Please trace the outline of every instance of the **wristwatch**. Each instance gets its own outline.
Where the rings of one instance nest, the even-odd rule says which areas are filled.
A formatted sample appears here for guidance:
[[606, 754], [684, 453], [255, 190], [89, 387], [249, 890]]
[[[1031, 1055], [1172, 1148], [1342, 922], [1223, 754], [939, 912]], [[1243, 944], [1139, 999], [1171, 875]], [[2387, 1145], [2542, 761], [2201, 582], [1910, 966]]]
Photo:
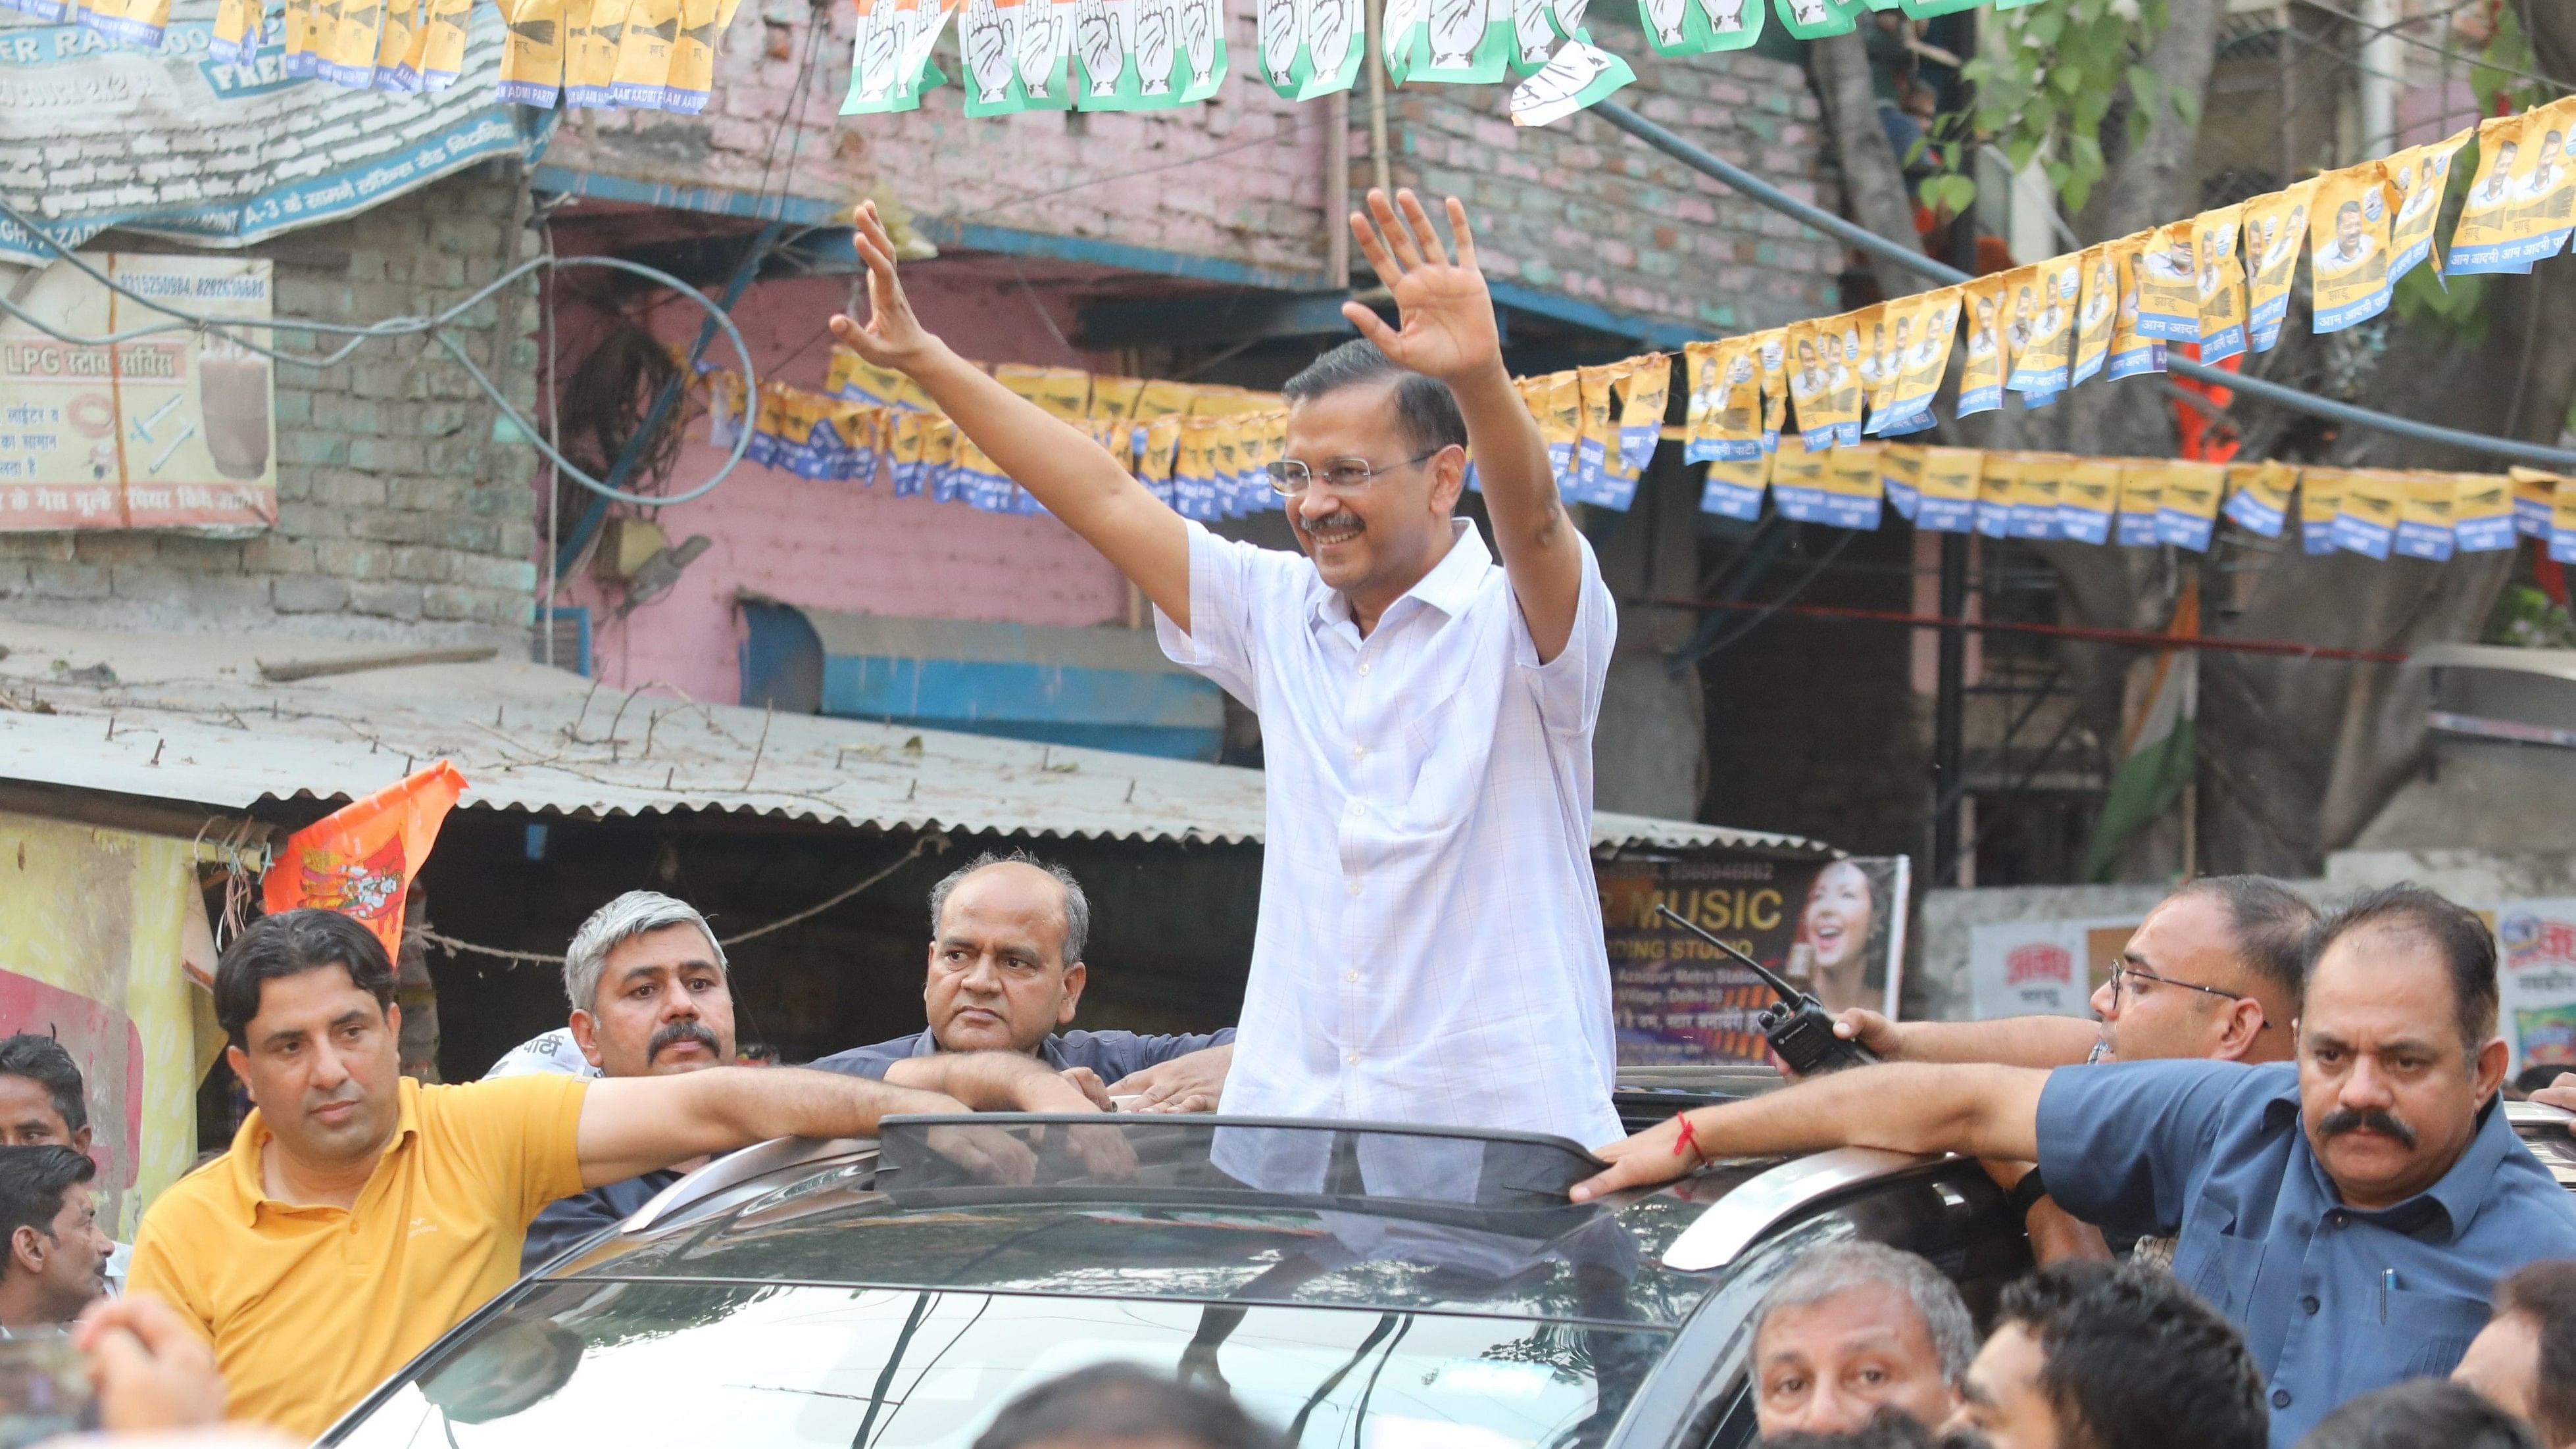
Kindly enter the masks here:
[[2048, 1188], [2039, 1169], [2035, 1166], [2020, 1178], [2008, 1194], [2007, 1200], [2016, 1221], [2025, 1219], [2034, 1205], [2048, 1194]]

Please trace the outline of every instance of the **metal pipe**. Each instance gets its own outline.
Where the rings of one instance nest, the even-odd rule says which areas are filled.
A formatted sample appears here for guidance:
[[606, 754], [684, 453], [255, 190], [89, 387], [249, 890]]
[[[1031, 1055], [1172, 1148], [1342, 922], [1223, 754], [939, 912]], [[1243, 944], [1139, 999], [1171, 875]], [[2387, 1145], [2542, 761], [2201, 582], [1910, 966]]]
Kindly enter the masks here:
[[1383, 42], [1383, 0], [1366, 0], [1366, 63], [1370, 119], [1370, 141], [1375, 187], [1391, 195], [1393, 190], [1386, 109], [1386, 78]]
[[[1961, 808], [1966, 791], [1963, 770], [1966, 630], [1954, 626], [1941, 629], [1937, 641], [1934, 759], [1935, 807], [1930, 879], [1936, 884], [1954, 884], [1961, 833]], [[1966, 611], [1969, 539], [1960, 533], [1941, 534], [1938, 616], [1946, 621], [1963, 619]]]
[[[1899, 263], [1942, 285], [1971, 281], [1970, 275], [1796, 198], [1758, 176], [1717, 157], [1615, 101], [1601, 101], [1589, 112], [1688, 166], [1721, 181], [1751, 199], [1875, 256]], [[2415, 421], [2323, 397], [2273, 382], [2174, 357], [2168, 360], [2168, 371], [2308, 414], [2434, 444], [2452, 447], [2561, 472], [2576, 470], [2576, 452], [2513, 439], [2497, 438]]]
[[2378, 155], [2396, 143], [2398, 78], [2404, 59], [2402, 45], [2394, 30], [2401, 20], [2397, 0], [2362, 0], [2359, 12], [2364, 24], [2376, 28], [2361, 40], [2357, 81], [2362, 155]]
[[1348, 286], [1352, 238], [1348, 223], [1350, 208], [1349, 182], [1350, 176], [1348, 94], [1346, 89], [1327, 97], [1323, 220], [1326, 234], [1325, 290], [1340, 291]]

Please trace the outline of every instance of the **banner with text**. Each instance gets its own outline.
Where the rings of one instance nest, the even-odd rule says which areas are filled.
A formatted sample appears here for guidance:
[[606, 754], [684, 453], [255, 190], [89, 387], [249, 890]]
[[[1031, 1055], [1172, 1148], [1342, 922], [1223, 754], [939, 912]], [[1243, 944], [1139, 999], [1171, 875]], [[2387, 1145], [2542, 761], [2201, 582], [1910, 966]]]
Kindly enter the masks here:
[[1900, 857], [1811, 861], [1611, 861], [1596, 868], [1611, 970], [1619, 1061], [1629, 1065], [1764, 1062], [1767, 1050], [1757, 1017], [1778, 999], [1753, 973], [1655, 911], [1659, 903], [1702, 927], [1837, 1010], [1860, 1005], [1896, 1015], [1910, 893], [1910, 860]]
[[[269, 527], [276, 518], [273, 375], [265, 357], [199, 332], [175, 332], [97, 348], [62, 343], [16, 317], [0, 317], [0, 531], [175, 527], [240, 533]], [[258, 324], [272, 316], [272, 263], [260, 259], [103, 253], [82, 257], [131, 292], [197, 313]], [[45, 323], [75, 335], [102, 336], [163, 320], [163, 315], [102, 284], [66, 262], [37, 274], [20, 304]], [[246, 335], [267, 346], [262, 328]]]

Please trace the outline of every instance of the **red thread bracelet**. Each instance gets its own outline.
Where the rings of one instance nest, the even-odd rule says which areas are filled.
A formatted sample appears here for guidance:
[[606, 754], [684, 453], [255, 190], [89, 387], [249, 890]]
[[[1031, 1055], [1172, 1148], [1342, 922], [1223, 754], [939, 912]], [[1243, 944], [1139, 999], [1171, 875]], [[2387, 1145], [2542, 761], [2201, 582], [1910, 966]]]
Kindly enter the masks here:
[[1675, 1121], [1678, 1125], [1678, 1133], [1673, 1149], [1673, 1155], [1680, 1156], [1687, 1147], [1695, 1163], [1706, 1161], [1695, 1143], [1695, 1127], [1686, 1112], [1676, 1113]]

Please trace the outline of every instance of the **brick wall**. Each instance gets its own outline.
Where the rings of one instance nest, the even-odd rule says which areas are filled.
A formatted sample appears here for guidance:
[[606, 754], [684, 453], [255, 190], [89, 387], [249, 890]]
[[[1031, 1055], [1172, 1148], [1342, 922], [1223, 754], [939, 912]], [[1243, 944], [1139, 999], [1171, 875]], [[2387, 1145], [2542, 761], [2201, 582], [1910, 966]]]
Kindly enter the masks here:
[[[1127, 113], [1030, 112], [981, 120], [964, 117], [960, 82], [938, 87], [911, 113], [838, 117], [849, 79], [854, 13], [833, 5], [811, 76], [798, 90], [809, 11], [794, 0], [772, 0], [757, 14], [748, 5], [724, 37], [711, 105], [702, 117], [608, 110], [570, 111], [547, 152], [546, 164], [640, 180], [778, 193], [843, 205], [879, 186], [919, 215], [1156, 248], [1293, 272], [1321, 271], [1325, 105], [1285, 102], [1252, 75], [1256, 24], [1249, 5], [1229, 5], [1229, 74], [1213, 101], [1167, 111]], [[951, 78], [962, 75], [953, 24], [938, 46], [938, 61]]]
[[[1396, 183], [1466, 198], [1480, 226], [1480, 254], [1491, 273], [1627, 313], [1686, 320], [1726, 334], [1758, 329], [1834, 310], [1839, 256], [1830, 243], [1584, 113], [1544, 129], [1514, 127], [1504, 114], [1502, 88], [1415, 86], [1390, 96], [1390, 146]], [[1630, 61], [1639, 79], [1615, 98], [1729, 161], [1753, 170], [1804, 200], [1837, 205], [1824, 180], [1828, 147], [1816, 98], [1799, 67], [1747, 53], [1663, 60], [1634, 33], [1605, 27], [1604, 43]]]
[[[1298, 273], [1321, 270], [1325, 104], [1281, 101], [1249, 69], [1257, 50], [1252, 7], [1231, 5], [1230, 74], [1215, 102], [1163, 112], [964, 118], [959, 85], [939, 87], [911, 114], [837, 117], [850, 66], [850, 11], [836, 6], [810, 81], [797, 90], [807, 13], [801, 4], [777, 1], [727, 32], [710, 113], [700, 118], [589, 109], [568, 113], [546, 164], [634, 179], [846, 202], [881, 187], [917, 215], [1144, 246]], [[1485, 250], [1497, 275], [1622, 311], [1736, 332], [1830, 310], [1839, 260], [1828, 244], [1586, 116], [1538, 130], [1511, 126], [1502, 88], [1418, 85], [1389, 93], [1389, 132], [1396, 181], [1466, 196], [1489, 234]], [[1804, 197], [1831, 202], [1819, 106], [1800, 67], [1746, 53], [1662, 60], [1613, 20], [1604, 41], [1632, 62], [1640, 79], [1619, 99]], [[1364, 94], [1351, 97], [1353, 185], [1370, 179]], [[953, 32], [941, 42], [942, 66], [957, 76]]]
[[[0, 611], [90, 626], [196, 629], [267, 628], [361, 637], [465, 635], [526, 628], [534, 586], [528, 480], [535, 456], [527, 447], [489, 442], [495, 409], [440, 347], [419, 338], [371, 343], [328, 371], [281, 367], [276, 376], [279, 513], [276, 528], [242, 540], [159, 532], [0, 534]], [[301, 232], [254, 253], [273, 257], [279, 314], [357, 323], [437, 310], [487, 282], [530, 244], [512, 225], [518, 190], [514, 177], [479, 168], [398, 199], [348, 222]], [[469, 313], [460, 336], [480, 367], [494, 372], [493, 327], [506, 311], [509, 331], [523, 335], [533, 315], [522, 295]], [[507, 346], [496, 370], [523, 409], [532, 399], [533, 343]], [[310, 347], [311, 337], [280, 336], [281, 347]]]

